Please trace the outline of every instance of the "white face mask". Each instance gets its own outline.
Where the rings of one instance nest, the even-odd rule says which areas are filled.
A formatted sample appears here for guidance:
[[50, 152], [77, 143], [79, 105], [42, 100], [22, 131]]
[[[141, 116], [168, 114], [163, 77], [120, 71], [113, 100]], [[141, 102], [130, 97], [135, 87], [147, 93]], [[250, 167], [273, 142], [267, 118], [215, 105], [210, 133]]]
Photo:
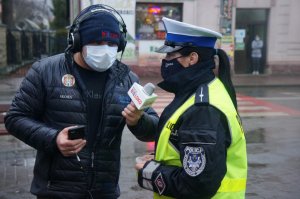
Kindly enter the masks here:
[[106, 45], [85, 45], [83, 48], [83, 57], [85, 61], [88, 65], [91, 68], [96, 71], [101, 72], [108, 70], [113, 64], [115, 62], [117, 55], [117, 48], [119, 47], [113, 47]]

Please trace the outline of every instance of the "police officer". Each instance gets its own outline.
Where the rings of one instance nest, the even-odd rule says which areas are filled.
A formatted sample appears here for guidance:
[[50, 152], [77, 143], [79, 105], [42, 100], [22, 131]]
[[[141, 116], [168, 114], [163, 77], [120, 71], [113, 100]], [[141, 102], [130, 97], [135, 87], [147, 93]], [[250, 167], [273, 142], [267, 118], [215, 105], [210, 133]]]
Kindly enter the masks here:
[[[240, 122], [234, 89], [230, 77], [230, 65], [227, 56], [223, 50], [213, 48], [217, 39], [222, 35], [211, 30], [172, 20], [167, 18], [162, 18], [167, 32], [165, 45], [158, 49], [158, 53], [166, 53], [166, 57], [162, 60], [161, 73], [163, 81], [157, 85], [167, 91], [175, 94], [173, 101], [165, 108], [159, 120], [154, 159], [143, 162], [135, 165], [138, 172], [138, 182], [141, 187], [154, 191], [154, 198], [178, 198], [182, 199], [219, 198], [245, 198], [247, 170], [246, 144], [243, 129]], [[213, 71], [215, 67], [214, 58], [216, 54], [219, 58], [218, 78]]]

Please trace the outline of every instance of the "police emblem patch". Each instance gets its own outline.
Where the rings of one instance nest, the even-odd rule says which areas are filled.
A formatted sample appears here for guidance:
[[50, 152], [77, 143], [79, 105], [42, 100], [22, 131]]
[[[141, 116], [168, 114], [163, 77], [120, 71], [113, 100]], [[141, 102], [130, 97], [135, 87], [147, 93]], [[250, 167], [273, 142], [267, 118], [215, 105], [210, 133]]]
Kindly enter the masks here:
[[159, 174], [156, 178], [154, 182], [155, 185], [159, 193], [159, 195], [163, 195], [162, 194], [166, 187], [166, 185], [164, 181], [161, 173], [159, 173]]
[[183, 167], [187, 174], [194, 177], [195, 176], [199, 175], [204, 169], [206, 164], [206, 160], [205, 153], [204, 149], [201, 147], [192, 147], [186, 146], [184, 150]]
[[70, 74], [67, 74], [62, 77], [62, 81], [63, 85], [67, 87], [71, 87], [74, 86], [75, 82], [75, 78], [74, 76]]

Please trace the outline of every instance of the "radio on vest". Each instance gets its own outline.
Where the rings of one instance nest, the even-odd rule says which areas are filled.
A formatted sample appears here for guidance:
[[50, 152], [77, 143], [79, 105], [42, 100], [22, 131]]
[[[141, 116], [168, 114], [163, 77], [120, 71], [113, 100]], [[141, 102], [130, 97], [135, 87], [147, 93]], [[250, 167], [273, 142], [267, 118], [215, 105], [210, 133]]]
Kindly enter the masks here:
[[157, 96], [154, 92], [155, 87], [152, 83], [148, 83], [143, 87], [137, 83], [135, 82], [129, 90], [128, 93], [129, 96], [139, 111], [140, 110], [150, 107], [153, 104], [157, 97]]

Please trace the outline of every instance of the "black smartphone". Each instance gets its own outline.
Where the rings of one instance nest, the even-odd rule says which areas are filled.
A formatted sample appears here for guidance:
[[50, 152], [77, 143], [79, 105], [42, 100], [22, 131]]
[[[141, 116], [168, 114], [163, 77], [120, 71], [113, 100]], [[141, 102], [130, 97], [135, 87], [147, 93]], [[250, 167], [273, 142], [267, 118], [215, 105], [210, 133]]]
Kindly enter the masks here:
[[73, 127], [68, 130], [68, 139], [71, 140], [80, 139], [84, 139], [85, 133], [85, 125], [79, 125], [74, 127]]

